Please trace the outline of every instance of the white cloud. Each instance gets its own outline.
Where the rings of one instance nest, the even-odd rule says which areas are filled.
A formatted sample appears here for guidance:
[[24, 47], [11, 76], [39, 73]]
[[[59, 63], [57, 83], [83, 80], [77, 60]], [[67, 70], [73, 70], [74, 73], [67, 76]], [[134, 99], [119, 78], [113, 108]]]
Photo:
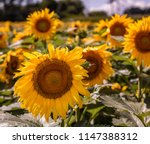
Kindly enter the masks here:
[[135, 1], [136, 0], [127, 0], [127, 4], [129, 4], [126, 6], [130, 7], [134, 7], [132, 6], [137, 7], [138, 7], [143, 9], [149, 7], [150, 7], [150, 2], [148, 3], [144, 2], [146, 1], [139, 0]]
[[97, 0], [97, 5], [91, 6], [89, 5], [87, 8], [89, 12], [94, 11], [104, 11], [108, 13], [108, 14], [117, 13], [122, 13], [124, 9], [132, 7], [138, 7], [142, 9], [150, 7], [150, 2], [148, 2], [146, 3], [145, 1], [141, 0], [135, 0], [137, 1], [133, 0], [120, 0], [120, 1], [118, 0], [118, 2], [113, 2], [111, 5], [108, 3], [101, 4], [99, 0], [99, 3]]

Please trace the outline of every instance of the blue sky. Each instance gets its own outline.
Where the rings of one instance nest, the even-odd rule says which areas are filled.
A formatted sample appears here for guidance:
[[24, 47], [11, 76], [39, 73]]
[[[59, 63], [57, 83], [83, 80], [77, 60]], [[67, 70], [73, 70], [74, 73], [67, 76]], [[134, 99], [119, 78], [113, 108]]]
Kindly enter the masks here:
[[109, 0], [82, 0], [85, 6], [87, 11], [92, 11], [103, 10], [107, 12], [109, 13], [107, 14], [111, 14], [112, 11], [117, 12], [121, 12], [119, 13], [123, 12], [123, 10], [129, 7], [130, 7], [134, 6], [139, 7], [144, 9], [146, 7], [150, 7], [150, 0], [118, 0], [120, 4], [119, 8], [118, 5], [119, 4], [115, 2], [110, 6], [108, 3]]

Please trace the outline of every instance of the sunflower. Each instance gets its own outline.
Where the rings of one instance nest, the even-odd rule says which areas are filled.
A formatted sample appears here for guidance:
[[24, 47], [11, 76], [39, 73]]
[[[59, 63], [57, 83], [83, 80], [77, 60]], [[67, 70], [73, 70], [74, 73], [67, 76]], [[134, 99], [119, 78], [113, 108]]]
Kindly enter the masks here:
[[122, 45], [122, 43], [114, 38], [115, 37], [121, 37], [119, 36], [123, 37], [126, 33], [127, 35], [127, 30], [128, 26], [134, 21], [130, 18], [127, 18], [127, 15], [119, 16], [121, 15], [115, 14], [117, 15], [113, 16], [111, 20], [109, 21], [108, 26], [108, 32], [107, 41], [110, 42], [111, 45], [115, 47], [121, 47]]
[[88, 25], [87, 24], [80, 21], [75, 21], [67, 23], [65, 28], [66, 28], [68, 33], [72, 35], [82, 32], [87, 30]]
[[19, 69], [21, 72], [16, 73], [15, 77], [20, 77], [15, 84], [14, 88], [15, 94], [20, 97], [19, 100], [22, 104], [22, 107], [25, 108], [35, 116], [40, 115], [41, 117], [44, 116], [48, 122], [48, 120], [51, 114], [52, 114], [55, 121], [59, 115], [64, 119], [66, 118], [66, 114], [68, 110], [68, 105], [74, 107], [76, 103], [80, 107], [82, 107], [82, 102], [79, 93], [85, 96], [89, 96], [91, 94], [85, 88], [82, 79], [87, 76], [87, 72], [81, 65], [86, 61], [82, 59], [82, 48], [76, 48], [70, 51], [66, 48], [58, 48], [54, 49], [53, 45], [48, 45], [49, 54], [42, 54], [37, 52], [29, 53], [24, 54], [29, 60], [25, 62], [23, 67]]
[[16, 51], [10, 51], [5, 55], [0, 59], [4, 59], [2, 64], [0, 66], [1, 71], [0, 72], [0, 81], [7, 83], [9, 83], [9, 81], [13, 78], [14, 74], [20, 66], [21, 62], [25, 59], [24, 58], [23, 54], [24, 50], [19, 48], [19, 49], [14, 50]]
[[110, 61], [111, 53], [106, 51], [107, 46], [105, 45], [100, 45], [102, 46], [92, 47], [94, 48], [90, 47], [89, 47], [83, 50], [83, 58], [88, 62], [88, 66], [85, 66], [85, 68], [88, 72], [89, 77], [85, 78], [84, 81], [90, 84], [88, 85], [91, 86], [92, 86], [96, 84], [100, 84], [102, 83], [104, 79], [106, 79], [111, 75], [113, 74], [113, 69], [112, 69]]
[[143, 65], [149, 66], [150, 64], [150, 58], [149, 60], [150, 54], [150, 17], [147, 17], [140, 20], [131, 25], [128, 30], [128, 34], [126, 35], [125, 36], [125, 40], [123, 44], [124, 44], [124, 51], [127, 52], [131, 52], [132, 58], [136, 58], [139, 65], [143, 63], [145, 64]]
[[107, 27], [108, 29], [108, 20], [104, 21], [106, 20], [101, 20], [97, 23], [96, 24], [96, 28], [93, 30], [97, 33], [96, 37], [98, 37], [99, 36], [101, 40], [105, 40], [108, 32]]
[[29, 35], [32, 35], [32, 33], [34, 37], [39, 39], [46, 40], [51, 38], [56, 31], [57, 26], [59, 23], [58, 19], [56, 17], [54, 12], [49, 13], [49, 9], [45, 8], [45, 9], [40, 11], [34, 12], [30, 15], [28, 16], [27, 21], [26, 30], [27, 30]]
[[0, 50], [2, 48], [6, 48], [8, 45], [8, 41], [7, 43], [8, 37], [8, 36], [6, 32], [4, 27], [1, 27], [0, 30]]
[[14, 43], [21, 40], [25, 39], [27, 36], [27, 32], [25, 31], [21, 32], [17, 32], [12, 40], [13, 43], [14, 41]]

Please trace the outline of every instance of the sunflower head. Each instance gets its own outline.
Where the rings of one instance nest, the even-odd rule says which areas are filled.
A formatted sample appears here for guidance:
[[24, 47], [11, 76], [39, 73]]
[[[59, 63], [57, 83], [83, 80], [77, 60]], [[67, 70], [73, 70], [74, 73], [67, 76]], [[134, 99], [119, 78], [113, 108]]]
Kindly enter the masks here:
[[108, 20], [99, 20], [98, 24], [97, 22], [96, 25], [96, 29], [95, 27], [94, 31], [100, 34], [101, 35], [105, 35], [103, 34], [107, 32], [108, 24]]
[[42, 116], [44, 115], [47, 121], [51, 114], [52, 114], [55, 121], [59, 115], [64, 119], [66, 118], [66, 114], [68, 110], [68, 105], [74, 107], [76, 103], [80, 107], [82, 107], [82, 103], [79, 93], [88, 97], [89, 93], [84, 86], [83, 81], [82, 83], [83, 78], [87, 76], [87, 72], [81, 65], [86, 61], [82, 59], [82, 48], [76, 48], [70, 51], [66, 48], [58, 48], [54, 49], [53, 45], [49, 45], [49, 54], [42, 55], [42, 54], [37, 52], [29, 53], [24, 54], [28, 59], [28, 61], [24, 63], [24, 67], [20, 68], [20, 72], [16, 73], [15, 77], [20, 77], [16, 83], [14, 88], [15, 90], [15, 94], [20, 97], [21, 102], [23, 107], [27, 109], [35, 116], [39, 115]]
[[13, 78], [14, 74], [20, 66], [21, 62], [23, 62], [24, 58], [23, 54], [24, 50], [22, 49], [18, 49], [14, 51], [9, 51], [7, 55], [5, 55], [3, 63], [0, 66], [1, 70], [0, 75], [0, 80], [3, 82], [9, 83], [9, 81]]
[[12, 41], [13, 42], [17, 42], [17, 41], [25, 39], [27, 36], [27, 32], [25, 31], [21, 32], [19, 32], [15, 34], [15, 36]]
[[34, 37], [37, 38], [44, 40], [50, 39], [56, 31], [57, 26], [59, 23], [59, 22], [54, 13], [54, 12], [49, 13], [49, 9], [46, 8], [46, 9], [39, 11], [34, 12], [30, 15], [29, 15], [27, 19], [26, 30], [27, 30], [29, 35], [33, 34]]
[[116, 15], [112, 17], [108, 24], [108, 30], [109, 32], [107, 40], [109, 41], [112, 46], [121, 46], [123, 45], [112, 37], [113, 36], [121, 36], [123, 37], [126, 33], [127, 35], [127, 29], [129, 25], [130, 24], [134, 21], [130, 18], [127, 18], [127, 15], [119, 16], [121, 15], [116, 14]]
[[140, 20], [131, 25], [128, 30], [128, 34], [126, 35], [125, 36], [125, 40], [123, 44], [124, 44], [124, 51], [127, 52], [131, 52], [132, 57], [137, 59], [138, 64], [144, 63], [146, 66], [150, 65], [150, 58], [149, 60], [150, 52], [150, 21], [150, 17], [147, 17]]
[[7, 43], [8, 37], [8, 36], [5, 30], [6, 29], [1, 27], [0, 30], [0, 50], [2, 48], [6, 48], [8, 45], [8, 41]]
[[85, 49], [84, 48], [83, 54], [83, 58], [86, 59], [86, 60], [89, 64], [85, 68], [88, 72], [89, 77], [85, 78], [84, 81], [90, 84], [88, 85], [91, 86], [92, 86], [96, 84], [102, 84], [103, 80], [108, 78], [109, 76], [113, 74], [113, 72], [110, 62], [111, 53], [106, 51], [107, 50], [105, 50], [107, 46], [106, 45], [102, 45], [102, 46], [95, 47], [91, 48], [93, 47], [89, 47]]
[[66, 24], [66, 28], [69, 29], [66, 31], [70, 34], [73, 34], [74, 36], [74, 34], [83, 32], [87, 30], [87, 26], [89, 26], [85, 23], [80, 21], [72, 21], [74, 22], [70, 22]]

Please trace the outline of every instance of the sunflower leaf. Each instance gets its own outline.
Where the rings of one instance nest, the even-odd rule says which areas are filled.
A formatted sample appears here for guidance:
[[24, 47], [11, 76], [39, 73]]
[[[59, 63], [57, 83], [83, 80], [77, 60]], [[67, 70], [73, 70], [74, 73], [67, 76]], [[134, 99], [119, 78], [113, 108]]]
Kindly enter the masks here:
[[98, 106], [100, 107], [96, 107], [89, 109], [87, 109], [87, 113], [88, 111], [91, 115], [91, 120], [96, 118], [101, 110], [106, 107], [104, 106]]
[[118, 119], [114, 118], [113, 120], [113, 124], [116, 126], [126, 127], [133, 126], [134, 126], [134, 123], [127, 118], [122, 118]]
[[32, 37], [28, 37], [24, 39], [23, 40], [21, 43], [22, 45], [33, 44], [34, 43], [34, 39]]
[[0, 95], [5, 96], [9, 96], [13, 94], [13, 91], [11, 90], [3, 90], [5, 91], [0, 91]]
[[19, 117], [12, 115], [8, 113], [3, 113], [5, 112], [0, 111], [0, 126], [5, 127], [36, 127], [41, 125], [37, 122], [35, 121], [37, 120], [31, 121], [29, 119], [27, 120], [22, 119]]
[[146, 107], [146, 104], [140, 103], [131, 102], [130, 100], [130, 102], [126, 100], [123, 100], [121, 97], [117, 96], [110, 96], [112, 97], [108, 96], [101, 96], [100, 98], [103, 104], [109, 107], [111, 107], [115, 108], [119, 111], [127, 111], [131, 113], [133, 113], [137, 115], [142, 113], [142, 111], [143, 113]]
[[146, 125], [144, 124], [143, 123], [138, 117], [133, 114], [126, 111], [120, 113], [120, 118], [114, 118], [112, 122], [115, 126], [124, 126], [128, 127], [126, 126], [131, 127], [131, 126], [134, 127], [143, 127]]

